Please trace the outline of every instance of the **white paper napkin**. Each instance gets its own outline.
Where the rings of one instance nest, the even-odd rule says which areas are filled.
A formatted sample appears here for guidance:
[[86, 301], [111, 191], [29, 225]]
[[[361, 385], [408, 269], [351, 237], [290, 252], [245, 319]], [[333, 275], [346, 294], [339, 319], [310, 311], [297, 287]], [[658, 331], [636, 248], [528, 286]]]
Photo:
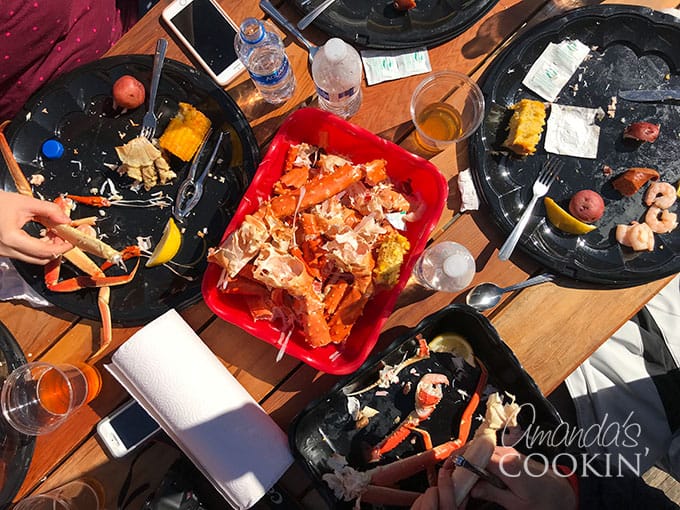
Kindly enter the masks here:
[[111, 363], [105, 366], [125, 388], [145, 409], [203, 473], [230, 504], [238, 510], [250, 508], [272, 487], [293, 461], [285, 434], [231, 374], [174, 309], [170, 310], [137, 332], [113, 354]]

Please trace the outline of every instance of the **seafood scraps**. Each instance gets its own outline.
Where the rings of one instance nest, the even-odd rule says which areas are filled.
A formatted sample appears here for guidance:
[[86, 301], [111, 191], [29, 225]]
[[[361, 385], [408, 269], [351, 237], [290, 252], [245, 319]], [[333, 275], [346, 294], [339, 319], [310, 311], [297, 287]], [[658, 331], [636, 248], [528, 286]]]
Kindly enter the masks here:
[[358, 165], [336, 155], [324, 154], [316, 147], [303, 143], [289, 147], [281, 178], [274, 184], [272, 196], [244, 219], [241, 225], [226, 238], [219, 247], [209, 251], [208, 260], [221, 266], [224, 272], [219, 284], [221, 292], [243, 295], [254, 320], [281, 321], [283, 333], [289, 335], [294, 327], [300, 328], [307, 343], [313, 347], [343, 342], [362, 313], [366, 303], [376, 292], [396, 285], [405, 255], [410, 248], [409, 242], [388, 220], [389, 214], [400, 213], [408, 221], [411, 205], [404, 190], [397, 189], [387, 176], [385, 160], [377, 159]]
[[118, 170], [120, 175], [126, 175], [138, 183], [142, 184], [147, 192], [157, 184], [164, 185], [177, 176], [172, 170], [159, 149], [155, 147], [151, 141], [144, 137], [140, 136], [131, 140], [124, 145], [115, 147], [116, 152], [122, 163]]

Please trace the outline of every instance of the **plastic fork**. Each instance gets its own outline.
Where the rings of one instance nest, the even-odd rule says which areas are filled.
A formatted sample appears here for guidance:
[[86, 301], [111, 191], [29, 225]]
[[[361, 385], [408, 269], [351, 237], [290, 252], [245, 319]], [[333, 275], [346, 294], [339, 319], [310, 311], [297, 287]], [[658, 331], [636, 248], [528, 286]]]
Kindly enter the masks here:
[[157, 42], [156, 51], [154, 56], [151, 82], [149, 96], [149, 104], [148, 109], [143, 118], [142, 125], [142, 129], [140, 135], [150, 140], [154, 136], [157, 125], [157, 118], [155, 112], [155, 106], [156, 96], [168, 43], [166, 39], [160, 38]]
[[546, 195], [551, 185], [558, 175], [562, 167], [562, 161], [555, 159], [547, 159], [532, 188], [533, 195], [522, 216], [501, 248], [498, 255], [500, 260], [508, 260], [510, 257], [530, 219], [533, 210], [538, 199]]

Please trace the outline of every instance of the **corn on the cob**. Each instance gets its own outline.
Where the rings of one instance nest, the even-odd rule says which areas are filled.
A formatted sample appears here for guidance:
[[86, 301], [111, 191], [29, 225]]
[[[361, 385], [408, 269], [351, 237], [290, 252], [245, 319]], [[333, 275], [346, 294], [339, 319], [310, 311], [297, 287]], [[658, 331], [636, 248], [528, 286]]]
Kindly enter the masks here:
[[525, 156], [533, 154], [540, 139], [542, 133], [546, 115], [545, 106], [542, 102], [528, 99], [523, 99], [516, 104], [510, 107], [514, 112], [509, 123], [509, 134], [503, 145], [519, 155]]
[[159, 140], [160, 146], [184, 161], [191, 160], [211, 125], [210, 120], [201, 112], [188, 103], [180, 102], [178, 113], [173, 117]]

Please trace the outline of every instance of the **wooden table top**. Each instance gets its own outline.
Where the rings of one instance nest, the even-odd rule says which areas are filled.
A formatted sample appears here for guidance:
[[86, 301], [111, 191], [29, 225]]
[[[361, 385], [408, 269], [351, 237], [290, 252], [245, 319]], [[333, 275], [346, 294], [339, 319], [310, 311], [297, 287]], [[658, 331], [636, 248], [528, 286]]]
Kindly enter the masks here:
[[[546, 395], [562, 382], [568, 374], [663, 287], [670, 277], [644, 285], [614, 291], [563, 279], [506, 295], [503, 303], [487, 314], [496, 329]], [[288, 356], [275, 364], [276, 349], [216, 317], [202, 301], [180, 313], [250, 393], [284, 430], [305, 405], [328, 390], [340, 378], [319, 372]], [[17, 499], [33, 492], [41, 492], [82, 475], [96, 478], [106, 486], [107, 508], [115, 508], [118, 494], [130, 467], [130, 459], [110, 460], [94, 436], [96, 423], [128, 398], [126, 393], [104, 369], [102, 393], [55, 432], [38, 438], [34, 459]], [[576, 0], [499, 0], [492, 10], [459, 37], [428, 51], [433, 70], [456, 69], [477, 78], [493, 58], [520, 33], [546, 18], [591, 2]], [[37, 310], [17, 303], [1, 302], [0, 319], [20, 343], [28, 359], [58, 362], [83, 361], [93, 352], [98, 335], [99, 324], [58, 310]], [[414, 142], [408, 106], [410, 94], [423, 77], [415, 76], [368, 87], [363, 83], [363, 105], [350, 121], [433, 161], [450, 181], [450, 190], [456, 190], [456, 173], [468, 166], [466, 146], [455, 147], [437, 155], [423, 153]], [[504, 286], [520, 281], [541, 270], [540, 265], [518, 250], [509, 262], [501, 262], [495, 254], [505, 238], [484, 209], [459, 214], [459, 197], [453, 191], [433, 238], [463, 241], [477, 259], [477, 273], [472, 285], [489, 280]], [[282, 33], [298, 84], [293, 98], [277, 108], [262, 101], [246, 73], [226, 88], [248, 118], [261, 148], [265, 148], [280, 124], [294, 109], [315, 104], [314, 88], [307, 65], [307, 52], [290, 35]], [[377, 348], [386, 346], [404, 327], [414, 326], [425, 316], [449, 304], [464, 302], [465, 294], [425, 293], [408, 286], [384, 328]], [[158, 36], [169, 39], [168, 58], [191, 62], [159, 22], [162, 9], [171, 1], [162, 0], [112, 48], [108, 54], [153, 54]], [[133, 487], [147, 483], [155, 489], [167, 467], [177, 457], [174, 449], [160, 443], [152, 446], [134, 467]], [[321, 508], [299, 466], [293, 466], [282, 480], [283, 485], [310, 508]], [[249, 16], [265, 18], [256, 1], [223, 0], [219, 1], [237, 23]], [[641, 0], [633, 2], [622, 2], [658, 8], [678, 7], [678, 0]], [[116, 328], [110, 354], [139, 328]], [[274, 3], [289, 20], [296, 22], [301, 16], [288, 1]], [[311, 26], [304, 33], [313, 43], [322, 44], [328, 36]], [[546, 320], [536, 320], [536, 310], [551, 310]], [[139, 508], [146, 494], [142, 494], [128, 508]]]

